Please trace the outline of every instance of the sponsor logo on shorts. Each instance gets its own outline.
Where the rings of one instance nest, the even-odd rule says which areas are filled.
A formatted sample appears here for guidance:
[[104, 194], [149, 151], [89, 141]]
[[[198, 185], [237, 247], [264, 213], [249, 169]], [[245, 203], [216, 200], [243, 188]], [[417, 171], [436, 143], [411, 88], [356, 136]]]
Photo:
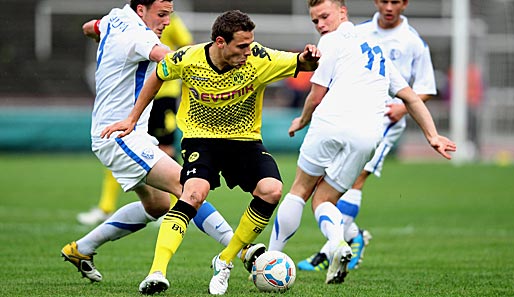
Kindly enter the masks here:
[[196, 174], [196, 168], [191, 169], [193, 170], [187, 170], [186, 175], [187, 176], [189, 176], [192, 172], [192, 174]]
[[197, 160], [198, 160], [199, 156], [199, 153], [198, 152], [194, 152], [189, 156], [188, 160], [189, 162], [193, 162]]
[[152, 149], [150, 148], [145, 148], [147, 149], [143, 150], [142, 155], [141, 153], [142, 157], [143, 157], [147, 159], [153, 159], [154, 157], [154, 153]]

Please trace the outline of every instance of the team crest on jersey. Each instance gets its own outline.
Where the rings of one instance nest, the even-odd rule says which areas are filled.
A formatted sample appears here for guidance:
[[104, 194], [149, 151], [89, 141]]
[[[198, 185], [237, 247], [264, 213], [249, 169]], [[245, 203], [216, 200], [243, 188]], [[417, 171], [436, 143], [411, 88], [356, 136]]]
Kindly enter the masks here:
[[193, 162], [197, 160], [198, 160], [199, 156], [199, 153], [198, 152], [194, 152], [189, 156], [188, 160], [189, 162]]
[[238, 71], [239, 72], [235, 72], [232, 76], [232, 78], [234, 83], [239, 85], [243, 83], [244, 81], [244, 75], [243, 73]]
[[390, 52], [389, 56], [390, 60], [394, 61], [395, 60], [399, 59], [401, 57], [401, 53], [400, 50], [396, 49], [392, 49]]
[[141, 156], [147, 159], [153, 159], [154, 157], [154, 153], [152, 149], [151, 148], [148, 148], [144, 149], [141, 155], [143, 155]]

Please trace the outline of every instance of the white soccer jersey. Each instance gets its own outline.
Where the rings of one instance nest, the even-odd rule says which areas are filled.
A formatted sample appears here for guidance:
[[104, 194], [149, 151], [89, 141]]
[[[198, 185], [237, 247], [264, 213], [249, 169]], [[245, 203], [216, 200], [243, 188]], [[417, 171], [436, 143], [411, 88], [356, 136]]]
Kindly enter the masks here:
[[378, 20], [379, 14], [377, 11], [371, 20], [356, 26], [357, 33], [369, 40], [373, 40], [380, 44], [387, 58], [391, 60], [403, 77], [417, 94], [421, 94], [436, 95], [436, 88], [433, 67], [428, 46], [413, 27], [409, 26], [407, 17], [401, 16], [403, 22], [395, 28], [386, 30], [382, 29], [378, 26]]
[[380, 47], [374, 42], [362, 38], [356, 33], [354, 25], [350, 22], [343, 22], [337, 30], [321, 37], [318, 46], [322, 54], [318, 68], [311, 79], [311, 82], [321, 85], [329, 89], [322, 101], [313, 113], [313, 122], [315, 118], [339, 122], [343, 124], [351, 124], [356, 120], [363, 124], [363, 119], [378, 120], [381, 124], [385, 108], [385, 103], [389, 93], [394, 94], [408, 85], [400, 76], [398, 72], [384, 56]]
[[[98, 139], [101, 132], [106, 126], [125, 119], [129, 114], [135, 104], [138, 95], [147, 77], [154, 72], [155, 66], [154, 62], [149, 61], [149, 56], [152, 49], [156, 44], [161, 44], [156, 34], [146, 26], [140, 17], [128, 5], [124, 5], [123, 9], [115, 8], [107, 15], [102, 18], [100, 24], [101, 40], [97, 51], [96, 88], [96, 96], [92, 116], [91, 136], [93, 141]], [[141, 116], [136, 126], [136, 130], [147, 132], [148, 120], [152, 104], [149, 104]], [[104, 56], [106, 52], [110, 53]]]
[[339, 191], [344, 192], [350, 188], [366, 163], [371, 157], [382, 136], [382, 129], [386, 100], [408, 85], [390, 61], [384, 57], [380, 46], [359, 36], [356, 32], [353, 24], [349, 22], [343, 22], [337, 30], [321, 37], [318, 47], [322, 54], [319, 65], [310, 82], [329, 88], [327, 92], [313, 114], [310, 126], [301, 147], [298, 165], [303, 171], [312, 176], [320, 176], [325, 175], [325, 181]]

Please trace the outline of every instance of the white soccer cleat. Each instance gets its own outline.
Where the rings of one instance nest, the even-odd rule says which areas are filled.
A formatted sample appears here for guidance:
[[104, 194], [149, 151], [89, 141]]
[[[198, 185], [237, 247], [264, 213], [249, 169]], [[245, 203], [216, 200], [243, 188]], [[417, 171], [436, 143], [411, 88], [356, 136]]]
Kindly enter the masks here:
[[139, 288], [139, 292], [142, 294], [147, 295], [151, 295], [159, 293], [166, 291], [169, 287], [170, 286], [169, 282], [160, 271], [157, 271], [149, 275], [140, 283]]
[[102, 210], [99, 208], [95, 207], [88, 210], [90, 211], [79, 213], [77, 216], [77, 221], [81, 224], [89, 226], [95, 226], [103, 222], [111, 216], [111, 213], [106, 213]]
[[343, 240], [331, 251], [330, 265], [329, 265], [326, 277], [326, 284], [336, 284], [344, 282], [345, 277], [348, 273], [348, 263], [350, 262], [352, 255], [351, 247]]
[[231, 269], [233, 268], [233, 263], [227, 263], [219, 259], [219, 255], [217, 255], [213, 258], [211, 268], [213, 268], [213, 276], [211, 279], [209, 286], [209, 293], [213, 295], [224, 295], [228, 288], [228, 283], [230, 276]]

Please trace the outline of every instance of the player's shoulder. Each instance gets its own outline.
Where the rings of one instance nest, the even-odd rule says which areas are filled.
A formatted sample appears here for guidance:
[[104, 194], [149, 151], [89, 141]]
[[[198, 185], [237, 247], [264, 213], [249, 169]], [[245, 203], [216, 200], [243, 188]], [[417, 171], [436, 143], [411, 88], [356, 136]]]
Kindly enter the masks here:
[[172, 53], [168, 55], [169, 59], [175, 64], [190, 64], [202, 59], [205, 59], [205, 55], [206, 47], [208, 43], [199, 43], [201, 44], [189, 45], [185, 46], [178, 49]]
[[428, 45], [418, 32], [416, 28], [409, 24], [406, 17], [402, 16], [404, 20], [402, 35], [404, 35], [404, 38], [409, 40], [413, 45], [423, 47], [423, 48], [428, 46]]
[[254, 41], [250, 46], [251, 53], [249, 57], [253, 62], [254, 63], [266, 63], [279, 59], [284, 56], [282, 54], [287, 52], [270, 48], [265, 46], [258, 42]]
[[372, 31], [375, 30], [376, 25], [373, 23], [373, 19], [369, 19], [367, 20], [362, 22], [355, 25], [355, 30], [360, 33], [367, 33]]

